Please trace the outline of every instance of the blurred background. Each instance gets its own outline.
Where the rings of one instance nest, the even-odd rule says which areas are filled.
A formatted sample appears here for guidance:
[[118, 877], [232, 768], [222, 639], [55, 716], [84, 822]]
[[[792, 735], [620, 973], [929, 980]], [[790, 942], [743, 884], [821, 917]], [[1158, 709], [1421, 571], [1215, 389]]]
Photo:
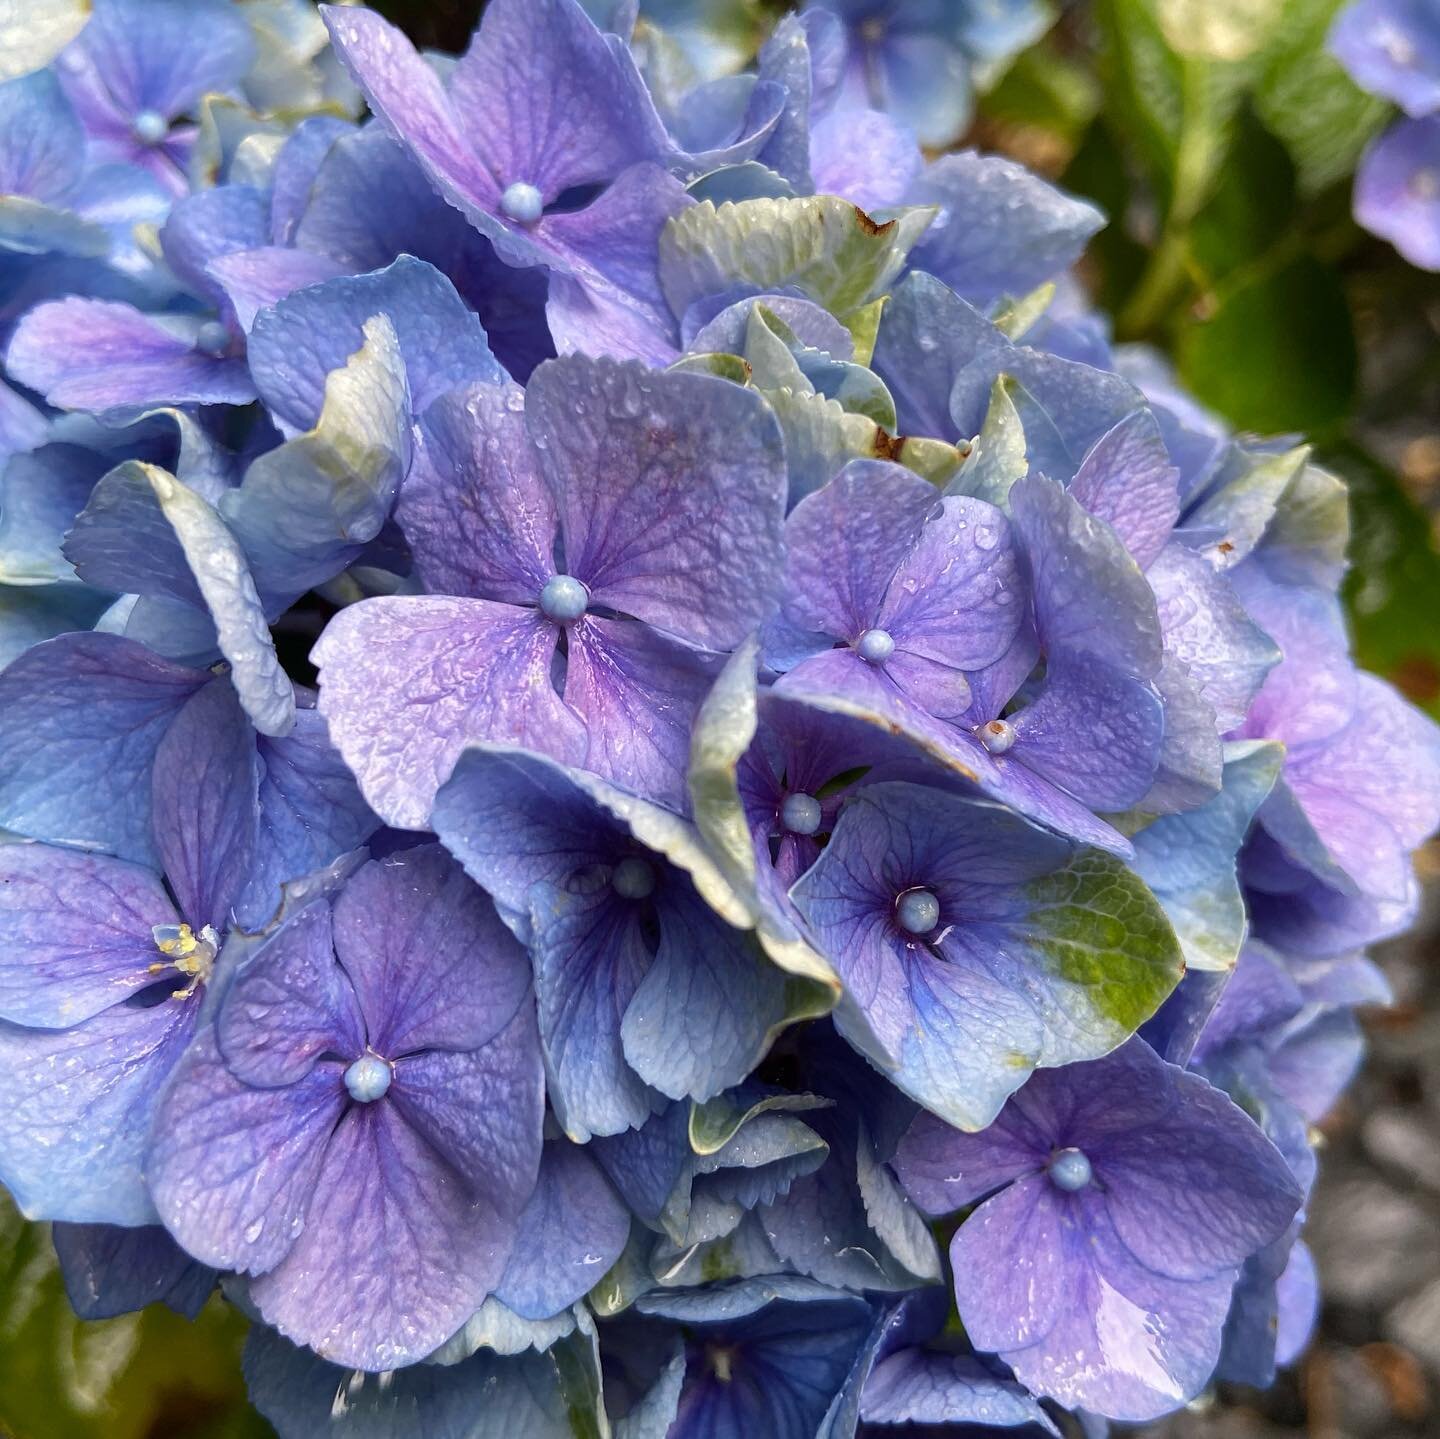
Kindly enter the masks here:
[[[1440, 713], [1440, 276], [1413, 268], [1350, 218], [1353, 171], [1366, 146], [1395, 116], [1391, 107], [1357, 89], [1324, 48], [1340, 0], [1076, 0], [1039, 41], [984, 79], [967, 145], [1005, 153], [1101, 205], [1111, 218], [1083, 265], [1083, 280], [1124, 340], [1147, 340], [1167, 354], [1196, 397], [1240, 428], [1266, 435], [1302, 433], [1352, 488], [1354, 533], [1348, 597], [1360, 659], [1434, 714]], [[1310, 1353], [1269, 1392], [1226, 1391], [1145, 1432], [1168, 1439], [1399, 1439], [1440, 1434], [1440, 847], [1420, 854], [1431, 902], [1416, 932], [1379, 953], [1398, 997], [1394, 1008], [1366, 1016], [1372, 1044], [1365, 1071], [1323, 1129], [1321, 1175], [1308, 1227], [1327, 1301]], [[45, 1439], [255, 1439], [271, 1432], [245, 1405], [238, 1361], [244, 1322], [215, 1302], [194, 1327], [164, 1310], [88, 1325], [69, 1315], [45, 1233], [0, 1208], [0, 1434]], [[423, 46], [463, 49], [482, 0], [372, 0]], [[784, 4], [719, 2], [740, 31], [765, 28]]]

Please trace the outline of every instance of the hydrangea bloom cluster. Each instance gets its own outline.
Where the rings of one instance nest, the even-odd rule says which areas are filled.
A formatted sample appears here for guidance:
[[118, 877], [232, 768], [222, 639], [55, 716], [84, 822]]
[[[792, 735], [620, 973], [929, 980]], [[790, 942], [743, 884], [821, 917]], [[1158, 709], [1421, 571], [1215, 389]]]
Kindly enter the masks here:
[[1425, 0], [1353, 0], [1336, 19], [1329, 41], [1333, 52], [1361, 88], [1397, 105], [1403, 113], [1369, 148], [1361, 161], [1356, 180], [1355, 213], [1362, 226], [1390, 241], [1409, 262], [1427, 270], [1440, 270], [1440, 12]]
[[1440, 733], [1386, 685], [1353, 666], [1337, 596], [1347, 537], [1345, 489], [1297, 447], [1234, 436], [1186, 397], [1154, 355], [1117, 346], [1065, 276], [1103, 217], [1007, 160], [957, 151], [971, 75], [1035, 31], [1026, 0], [849, 0], [783, 17], [749, 59], [723, 6], [492, 0], [463, 58], [424, 56], [375, 12], [289, 1], [98, 0], [83, 31], [38, 4], [14, 44], [30, 69], [0, 85], [0, 658], [0, 1178], [27, 1216], [50, 1221], [76, 1310], [93, 1318], [160, 1300], [193, 1314], [216, 1286], [254, 1319], [245, 1365], [253, 1400], [281, 1435], [845, 1439], [897, 1431], [1054, 1433], [1164, 1415], [1223, 1377], [1264, 1384], [1305, 1345], [1317, 1294], [1300, 1231], [1315, 1165], [1309, 1134], [1359, 1062], [1356, 1007], [1386, 997], [1365, 947], [1407, 926], [1418, 899], [1409, 857], [1440, 820]]

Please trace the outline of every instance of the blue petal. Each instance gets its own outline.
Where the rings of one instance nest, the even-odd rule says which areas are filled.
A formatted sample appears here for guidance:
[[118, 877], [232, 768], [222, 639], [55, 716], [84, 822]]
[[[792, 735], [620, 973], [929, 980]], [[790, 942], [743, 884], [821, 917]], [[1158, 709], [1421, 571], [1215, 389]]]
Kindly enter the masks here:
[[141, 1309], [159, 1301], [193, 1321], [215, 1287], [216, 1272], [190, 1258], [161, 1226], [149, 1225], [126, 1228], [111, 1225], [55, 1223], [51, 1231], [67, 1295], [78, 1317], [96, 1321]]
[[309, 430], [320, 419], [327, 377], [362, 347], [364, 322], [381, 313], [393, 324], [417, 416], [442, 392], [471, 380], [502, 384], [506, 376], [491, 352], [483, 327], [443, 275], [430, 264], [403, 255], [385, 269], [373, 274], [333, 279], [298, 292], [257, 316], [249, 340], [249, 362], [257, 389], [277, 419], [295, 431]]
[[619, 1258], [629, 1234], [629, 1215], [587, 1151], [561, 1139], [546, 1143], [536, 1187], [520, 1218], [520, 1229], [504, 1275], [494, 1295], [522, 1318], [538, 1320], [556, 1315], [587, 1293]]
[[65, 635], [30, 650], [0, 675], [0, 742], [8, 761], [0, 781], [0, 825], [30, 837], [103, 849], [127, 859], [154, 864], [149, 773], [160, 740], [182, 706], [211, 676], [164, 661], [132, 641], [102, 633]]

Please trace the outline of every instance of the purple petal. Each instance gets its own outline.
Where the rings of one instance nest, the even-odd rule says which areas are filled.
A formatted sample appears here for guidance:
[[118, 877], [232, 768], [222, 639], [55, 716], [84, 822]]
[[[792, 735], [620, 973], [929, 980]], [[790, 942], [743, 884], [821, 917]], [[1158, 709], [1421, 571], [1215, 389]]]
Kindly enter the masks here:
[[1430, 115], [1422, 119], [1402, 119], [1379, 137], [1362, 157], [1356, 177], [1355, 214], [1360, 223], [1374, 233], [1388, 239], [1405, 258], [1422, 269], [1440, 270], [1440, 115]]
[[[541, 1157], [544, 1116], [544, 1086], [540, 1048], [523, 951], [505, 936], [523, 966], [526, 985], [523, 998], [506, 1025], [475, 1048], [463, 1051], [427, 1050], [396, 1060], [392, 1092], [395, 1109], [435, 1154], [443, 1156], [490, 1212], [508, 1222], [517, 1221], [535, 1186]], [[471, 983], [483, 986], [486, 976], [471, 975]]]
[[1218, 729], [1225, 734], [1241, 725], [1266, 676], [1280, 658], [1274, 641], [1245, 612], [1228, 578], [1191, 549], [1170, 543], [1148, 567], [1147, 576], [1155, 595], [1166, 651], [1181, 662], [1207, 702], [1214, 707]]
[[539, 881], [560, 886], [577, 870], [614, 863], [617, 851], [626, 848], [624, 827], [560, 767], [528, 751], [475, 746], [460, 758], [453, 777], [438, 796], [434, 814], [435, 830], [472, 876], [491, 894], [511, 931], [529, 942], [530, 888]]
[[426, 411], [416, 463], [401, 492], [396, 515], [426, 586], [432, 593], [470, 596], [516, 604], [534, 604], [553, 570], [557, 526], [554, 501], [542, 478], [525, 427], [523, 394], [518, 387], [476, 384], [443, 396]]
[[0, 1114], [0, 1179], [27, 1217], [131, 1225], [154, 1222], [154, 1209], [143, 1178], [146, 1145], [168, 1074], [182, 1054], [194, 1028], [199, 1000], [166, 998], [147, 1008], [119, 1003], [72, 1029], [47, 1032], [0, 1023], [0, 1062], [11, 1077], [6, 1104]]
[[270, 239], [268, 199], [254, 186], [230, 184], [199, 191], [176, 202], [159, 234], [165, 261], [185, 287], [213, 304], [223, 304], [224, 294], [210, 274], [211, 264], [224, 256], [266, 245]]
[[354, 778], [330, 740], [324, 718], [314, 709], [299, 709], [294, 730], [282, 738], [256, 737], [261, 773], [259, 792], [260, 812], [254, 860], [246, 888], [236, 902], [236, 914], [245, 927], [256, 928], [271, 918], [281, 901], [281, 888], [286, 882], [309, 874], [368, 840], [380, 822], [362, 798]]
[[1086, 513], [1075, 498], [1040, 476], [1020, 480], [1010, 491], [1012, 521], [1030, 560], [1037, 627], [1048, 653], [1083, 657], [1112, 665], [1125, 674], [1143, 678], [1155, 674], [1161, 660], [1161, 639], [1154, 597], [1141, 572], [1109, 526]]
[[1284, 659], [1271, 670], [1253, 702], [1240, 733], [1244, 738], [1278, 738], [1293, 748], [1333, 735], [1349, 721], [1355, 709], [1356, 672], [1349, 656], [1343, 618], [1337, 598], [1314, 588], [1271, 583], [1257, 567], [1247, 565], [1233, 575], [1235, 590], [1244, 607], [1280, 648]]
[[530, 890], [536, 994], [550, 1100], [563, 1129], [578, 1142], [640, 1126], [663, 1102], [627, 1063], [621, 1039], [621, 1020], [652, 960], [634, 907], [619, 900], [608, 883], [588, 893], [576, 886], [537, 882]]
[[716, 914], [679, 875], [671, 877], [656, 908], [660, 933], [654, 956], [624, 1009], [620, 1029], [625, 1057], [637, 1074], [669, 1098], [690, 1098], [702, 1102], [743, 1081], [764, 1056], [792, 1006], [788, 977], [750, 939]]
[[568, 568], [587, 585], [593, 601], [635, 616], [692, 643], [719, 649], [733, 645], [766, 618], [778, 599], [786, 477], [779, 429], [759, 395], [724, 381], [685, 373], [653, 373], [635, 362], [619, 363], [575, 357], [559, 358], [536, 369], [526, 392], [526, 419], [545, 475], [557, 500]]
[[326, 5], [321, 8], [336, 55], [359, 86], [375, 116], [409, 149], [439, 192], [502, 246], [501, 255], [511, 263], [528, 265], [543, 262], [544, 252], [526, 237], [510, 232], [494, 218], [503, 186], [466, 139], [462, 123], [438, 75], [415, 50], [403, 33], [369, 9]]
[[[1192, 1283], [1163, 1278], [1137, 1264], [1113, 1234], [1100, 1200], [1079, 1196], [1064, 1207], [1060, 1247], [1052, 1246], [1046, 1257], [1066, 1296], [1047, 1335], [1023, 1348], [1009, 1347], [1001, 1352], [1019, 1380], [1035, 1393], [1121, 1420], [1144, 1421], [1172, 1412], [1199, 1392], [1214, 1370], [1235, 1277], [1234, 1269]], [[1007, 1273], [1004, 1288], [992, 1290], [989, 1283], [958, 1295], [962, 1320], [983, 1348], [970, 1323], [971, 1311], [982, 1304], [986, 1314], [1012, 1282]], [[998, 1278], [995, 1258], [983, 1259], [988, 1282]], [[962, 1228], [952, 1249], [960, 1273], [958, 1249], [973, 1220]], [[967, 1246], [964, 1258], [981, 1257]], [[1012, 1261], [1029, 1258], [1011, 1250]]]
[[1088, 512], [1109, 522], [1141, 569], [1147, 569], [1167, 543], [1179, 514], [1178, 470], [1172, 464], [1157, 422], [1148, 411], [1139, 411], [1103, 435], [1088, 452], [1068, 490]]
[[209, 262], [206, 272], [218, 286], [242, 330], [249, 334], [259, 312], [271, 307], [297, 290], [346, 274], [345, 266], [329, 257], [298, 249], [263, 245], [229, 254]]
[[158, 1110], [145, 1168], [161, 1219], [187, 1252], [213, 1268], [256, 1274], [271, 1269], [285, 1258], [300, 1233], [326, 1157], [326, 1142], [348, 1104], [339, 1062], [322, 1060], [293, 1085], [270, 1089], [253, 1088], [235, 1076], [220, 1054], [213, 1029], [202, 1029], [176, 1069]]
[[209, 684], [197, 692], [179, 712], [157, 747], [152, 782], [157, 852], [184, 919], [197, 931], [208, 924], [223, 932], [231, 906], [248, 877], [253, 860], [259, 807], [256, 737], [231, 685]]
[[1009, 754], [994, 757], [989, 771], [981, 770], [978, 784], [988, 797], [1005, 804], [1027, 818], [1071, 839], [1095, 846], [1127, 859], [1133, 855], [1133, 846], [1118, 831], [1094, 814], [1089, 807], [1035, 770], [1030, 769], [1012, 750]]
[[[252, 1282], [250, 1294], [263, 1316], [279, 1330], [337, 1364], [368, 1370], [389, 1370], [416, 1361], [450, 1337], [479, 1306], [502, 1273], [513, 1230], [389, 1104], [352, 1106], [319, 1153], [322, 1163], [314, 1168], [302, 1228], [281, 1263]], [[267, 1227], [284, 1217], [271, 1210]]]
[[11, 340], [6, 362], [12, 376], [59, 408], [101, 411], [117, 407], [194, 403], [245, 405], [256, 395], [243, 360], [205, 354], [173, 324], [169, 326], [123, 303], [71, 297], [39, 306], [24, 317]]
[[365, 322], [382, 313], [394, 329], [415, 415], [422, 414], [435, 398], [460, 384], [473, 381], [501, 384], [505, 378], [476, 316], [460, 298], [450, 281], [431, 265], [404, 254], [384, 268], [368, 274], [341, 276], [295, 292], [256, 318], [247, 347], [256, 389], [280, 421], [299, 432], [313, 427], [321, 416], [327, 377], [346, 362], [366, 342]]
[[1041, 1344], [1075, 1303], [1076, 1276], [1067, 1271], [1064, 1233], [1071, 1218], [1066, 1197], [1041, 1174], [1019, 1179], [983, 1204], [961, 1225], [950, 1245], [952, 1271], [966, 1280], [957, 1286], [956, 1302], [968, 1337], [978, 1350], [1004, 1354]]
[[1411, 873], [1409, 853], [1440, 826], [1440, 730], [1385, 683], [1362, 673], [1356, 680], [1354, 715], [1347, 725], [1325, 743], [1292, 753], [1284, 772], [1292, 790], [1331, 855], [1369, 895], [1394, 900], [1407, 894]]
[[1279, 1093], [1309, 1122], [1316, 1125], [1325, 1118], [1355, 1076], [1364, 1057], [1365, 1039], [1355, 1015], [1347, 1010], [1331, 1010], [1315, 1015], [1291, 1028], [1267, 1056], [1267, 1069]]
[[330, 906], [318, 902], [302, 910], [253, 953], [233, 980], [215, 1023], [215, 1043], [229, 1073], [246, 1085], [275, 1090], [305, 1080], [327, 1054], [356, 1058], [365, 1048], [365, 1025], [352, 985], [335, 961]]
[[692, 722], [720, 666], [717, 658], [692, 649], [635, 622], [588, 617], [571, 631], [565, 686], [565, 705], [582, 717], [586, 738], [583, 766], [640, 795], [677, 808], [685, 807], [685, 778]]
[[1097, 811], [1120, 812], [1143, 798], [1154, 780], [1165, 733], [1165, 709], [1151, 688], [1092, 658], [1063, 655], [1053, 658], [1038, 699], [1012, 716], [1016, 740], [1009, 756]]
[[545, 1144], [537, 1185], [521, 1216], [516, 1244], [496, 1293], [498, 1298], [523, 1318], [538, 1320], [555, 1315], [584, 1296], [618, 1258], [629, 1236], [629, 1215], [592, 1157], [580, 1147], [559, 1139]]
[[1024, 590], [1008, 520], [993, 506], [978, 500], [954, 496], [940, 501], [941, 512], [926, 519], [916, 542], [893, 573], [875, 623], [892, 635], [900, 649], [961, 670], [978, 669], [998, 659], [1011, 645], [1025, 616]]
[[600, 197], [581, 210], [544, 217], [536, 231], [573, 273], [551, 274], [547, 317], [557, 350], [638, 359], [652, 365], [669, 363], [678, 353], [678, 328], [662, 293], [658, 275], [658, 244], [665, 223], [692, 203], [680, 183], [657, 166], [646, 164], [627, 170]]
[[1169, 1114], [1142, 1128], [1108, 1137], [1090, 1152], [1117, 1236], [1138, 1262], [1155, 1274], [1193, 1280], [1234, 1267], [1284, 1232], [1300, 1203], [1300, 1194], [1281, 1155], [1247, 1115], [1199, 1076], [1174, 1069], [1168, 1070]]
[[929, 166], [904, 196], [908, 204], [939, 205], [942, 210], [911, 254], [912, 265], [939, 278], [972, 303], [985, 307], [1004, 295], [1020, 297], [1069, 268], [1105, 220], [1094, 206], [1055, 189], [1013, 161], [968, 151], [945, 156]]
[[626, 47], [612, 44], [573, 0], [491, 0], [468, 51], [454, 68], [448, 89], [462, 131], [501, 187], [521, 181], [537, 187], [548, 202], [572, 187], [610, 180], [631, 163], [661, 157], [669, 147], [664, 129]]
[[45, 69], [14, 79], [8, 77], [0, 90], [0, 193], [8, 197], [23, 197], [48, 205], [63, 205], [80, 179], [84, 166], [84, 134], [52, 70]]
[[112, 1225], [56, 1223], [51, 1231], [68, 1299], [79, 1318], [95, 1321], [139, 1310], [152, 1303], [161, 1302], [190, 1320], [195, 1319], [216, 1285], [216, 1272], [194, 1262], [160, 1226], [121, 1227]]
[[930, 1113], [921, 1111], [899, 1144], [892, 1164], [905, 1190], [924, 1212], [932, 1216], [946, 1215], [972, 1204], [1025, 1176], [1037, 1174], [1046, 1164], [1053, 1144], [1048, 1134], [1030, 1122], [1020, 1105], [1009, 1104], [989, 1127], [977, 1133], [963, 1133]]
[[926, 517], [940, 502], [934, 487], [912, 472], [884, 461], [852, 461], [830, 483], [798, 503], [785, 525], [786, 561], [783, 618], [796, 629], [853, 641], [865, 630], [876, 625], [889, 585], [920, 536]]
[[1395, 102], [1413, 116], [1423, 116], [1440, 109], [1440, 24], [1427, 0], [1355, 0], [1342, 8], [1330, 32], [1328, 47], [1363, 89]]
[[1297, 1241], [1291, 1250], [1288, 1262], [1277, 1284], [1278, 1326], [1275, 1341], [1275, 1363], [1283, 1368], [1292, 1364], [1304, 1353], [1315, 1331], [1320, 1307], [1319, 1278], [1312, 1253], [1304, 1241]]
[[432, 597], [373, 598], [344, 609], [333, 618], [311, 654], [320, 671], [320, 709], [329, 724], [331, 738], [355, 774], [369, 803], [383, 819], [399, 828], [425, 828], [434, 796], [466, 742], [485, 740], [526, 744], [571, 763], [584, 762], [583, 723], [555, 692], [550, 677], [557, 630], [537, 612], [479, 600]]
[[124, 858], [154, 864], [149, 774], [159, 742], [181, 707], [210, 678], [206, 673], [166, 662], [132, 641], [108, 634], [65, 635], [29, 650], [0, 675], [0, 741], [7, 757], [6, 774], [0, 780], [0, 825], [34, 838], [109, 850]]
[[985, 1430], [1037, 1425], [1045, 1432], [1055, 1432], [1046, 1413], [1032, 1397], [1017, 1384], [997, 1377], [973, 1356], [929, 1352], [908, 1347], [881, 1359], [865, 1382], [861, 1413], [867, 1423], [904, 1426], [974, 1424]]
[[73, 47], [94, 68], [113, 101], [128, 118], [150, 108], [170, 119], [190, 110], [206, 91], [228, 91], [238, 84], [255, 57], [255, 43], [246, 17], [226, 0], [104, 0]]
[[371, 1048], [389, 1060], [420, 1050], [477, 1050], [508, 1026], [530, 993], [530, 971], [523, 951], [501, 923], [489, 898], [438, 845], [427, 845], [372, 862], [351, 878], [335, 905], [335, 954], [355, 989]]
[[121, 860], [38, 845], [10, 843], [0, 847], [0, 1016], [12, 1023], [58, 1029], [80, 1023], [155, 982], [148, 965], [160, 960], [152, 932], [154, 926], [176, 922], [175, 909], [156, 873]]
[[296, 232], [311, 203], [312, 193], [322, 167], [338, 141], [358, 131], [351, 121], [332, 115], [318, 114], [301, 120], [288, 137], [275, 158], [270, 177], [270, 237], [276, 245], [288, 246], [296, 243]]
[[908, 203], [930, 203], [930, 200], [910, 201], [914, 182], [924, 163], [923, 156], [911, 132], [891, 116], [873, 109], [831, 111], [813, 123], [810, 134], [810, 158], [815, 193], [840, 195], [867, 213]]

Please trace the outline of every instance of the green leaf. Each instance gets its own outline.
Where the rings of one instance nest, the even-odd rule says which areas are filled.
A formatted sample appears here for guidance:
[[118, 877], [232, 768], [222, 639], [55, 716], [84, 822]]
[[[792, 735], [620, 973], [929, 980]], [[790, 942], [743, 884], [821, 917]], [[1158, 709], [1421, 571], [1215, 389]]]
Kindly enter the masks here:
[[1295, 169], [1284, 146], [1246, 109], [1238, 119], [1234, 146], [1218, 177], [1212, 195], [1191, 226], [1189, 236], [1189, 259], [1208, 285], [1223, 285], [1239, 267], [1255, 262], [1277, 243], [1295, 221]]
[[1429, 516], [1406, 494], [1397, 477], [1359, 449], [1348, 447], [1328, 457], [1349, 483], [1353, 529], [1352, 564], [1345, 590], [1359, 662], [1394, 683], [1411, 700], [1440, 718], [1440, 630], [1435, 623], [1440, 611], [1440, 561]]
[[1090, 68], [1065, 53], [1052, 37], [1020, 53], [996, 87], [985, 96], [984, 109], [987, 118], [1006, 125], [1044, 131], [1061, 138], [1072, 148], [1078, 144], [1085, 130], [1102, 106], [1103, 94], [1099, 80]]
[[1250, 278], [1219, 300], [1213, 315], [1180, 331], [1177, 356], [1181, 374], [1196, 396], [1238, 426], [1264, 434], [1333, 429], [1350, 407], [1356, 381], [1357, 357], [1348, 304], [1337, 274], [1316, 259], [1303, 255]]
[[660, 239], [660, 280], [668, 302], [676, 315], [683, 315], [694, 301], [747, 284], [766, 290], [794, 286], [842, 319], [885, 291], [901, 269], [908, 253], [935, 215], [935, 207], [907, 207], [889, 222], [877, 223], [856, 207], [832, 195], [798, 199], [759, 199], [716, 206], [708, 200], [669, 220]]
[[1173, 47], [1161, 18], [1161, 0], [1099, 0], [1096, 10], [1103, 34], [1103, 76], [1106, 82], [1107, 119], [1122, 144], [1135, 145], [1170, 217], [1186, 223], [1199, 209], [1229, 145], [1228, 127], [1242, 99], [1247, 71], [1245, 65], [1194, 53], [1182, 55]]
[[1178, 938], [1158, 901], [1136, 874], [1117, 858], [1096, 850], [1083, 850], [1063, 868], [1026, 885], [1027, 914], [1007, 927], [1024, 944], [1026, 961], [1043, 972], [1066, 1022], [1089, 1039], [1111, 1037], [1117, 1045], [1150, 1017], [1179, 982], [1184, 967]]
[[0, 1432], [8, 1439], [143, 1439], [162, 1434], [168, 1439], [260, 1439], [271, 1431], [246, 1404], [239, 1354], [248, 1324], [237, 1311], [215, 1298], [193, 1324], [159, 1305], [137, 1314], [96, 1322], [78, 1321], [68, 1304], [46, 1226], [27, 1223], [0, 1197]]
[[1159, 0], [1158, 17], [1162, 31], [1174, 50], [1181, 55], [1220, 61], [1239, 61], [1254, 55], [1269, 38], [1286, 6], [1286, 0]]
[[1348, 175], [1366, 144], [1377, 133], [1391, 110], [1386, 102], [1359, 89], [1325, 46], [1333, 18], [1348, 0], [1286, 0], [1278, 27], [1264, 54], [1254, 94], [1255, 109], [1268, 128], [1286, 145], [1298, 171], [1301, 189], [1310, 194]]

